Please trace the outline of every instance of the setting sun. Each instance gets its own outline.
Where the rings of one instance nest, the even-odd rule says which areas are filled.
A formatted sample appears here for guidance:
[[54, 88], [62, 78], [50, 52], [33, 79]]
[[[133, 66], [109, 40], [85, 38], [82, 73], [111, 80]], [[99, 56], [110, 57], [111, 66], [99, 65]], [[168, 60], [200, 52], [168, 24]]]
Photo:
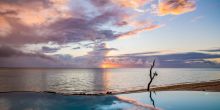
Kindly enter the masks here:
[[122, 66], [118, 64], [108, 63], [110, 62], [108, 62], [104, 62], [101, 66], [101, 68], [118, 68]]

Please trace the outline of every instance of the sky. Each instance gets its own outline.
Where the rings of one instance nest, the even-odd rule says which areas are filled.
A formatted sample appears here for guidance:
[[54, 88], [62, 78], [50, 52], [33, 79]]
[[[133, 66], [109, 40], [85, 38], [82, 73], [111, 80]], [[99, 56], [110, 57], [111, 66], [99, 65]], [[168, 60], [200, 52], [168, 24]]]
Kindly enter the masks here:
[[0, 0], [0, 67], [34, 67], [57, 68], [141, 68], [148, 67], [155, 58], [157, 67], [180, 68], [220, 68], [220, 24], [219, 20], [220, 16], [220, 0]]

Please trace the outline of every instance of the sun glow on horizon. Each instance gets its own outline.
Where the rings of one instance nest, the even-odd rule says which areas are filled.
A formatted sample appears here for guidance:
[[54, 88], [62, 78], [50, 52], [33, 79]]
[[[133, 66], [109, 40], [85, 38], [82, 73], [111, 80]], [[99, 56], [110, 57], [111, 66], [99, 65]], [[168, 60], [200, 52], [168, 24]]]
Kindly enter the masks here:
[[122, 67], [122, 65], [110, 63], [108, 62], [104, 62], [103, 64], [102, 62], [101, 68], [117, 68]]

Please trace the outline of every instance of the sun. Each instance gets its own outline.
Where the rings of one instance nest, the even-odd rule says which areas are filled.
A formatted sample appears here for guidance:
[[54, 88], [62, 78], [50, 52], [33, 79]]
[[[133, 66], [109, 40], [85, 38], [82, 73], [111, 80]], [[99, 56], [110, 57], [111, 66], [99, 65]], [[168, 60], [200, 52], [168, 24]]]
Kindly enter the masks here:
[[121, 66], [119, 64], [107, 63], [103, 63], [101, 66], [101, 68], [119, 68]]

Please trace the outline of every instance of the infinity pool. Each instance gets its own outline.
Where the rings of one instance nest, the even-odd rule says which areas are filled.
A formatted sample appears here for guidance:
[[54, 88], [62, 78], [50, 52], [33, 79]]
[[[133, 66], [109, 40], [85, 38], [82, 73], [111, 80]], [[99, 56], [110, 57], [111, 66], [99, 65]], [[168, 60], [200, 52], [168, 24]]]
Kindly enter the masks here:
[[155, 110], [195, 110], [220, 110], [220, 92], [209, 92], [187, 91], [165, 91], [161, 92], [151, 93], [151, 98], [149, 92], [135, 93], [115, 95], [99, 96], [72, 95], [65, 95], [49, 93], [40, 93], [28, 92], [0, 93], [0, 110]]

